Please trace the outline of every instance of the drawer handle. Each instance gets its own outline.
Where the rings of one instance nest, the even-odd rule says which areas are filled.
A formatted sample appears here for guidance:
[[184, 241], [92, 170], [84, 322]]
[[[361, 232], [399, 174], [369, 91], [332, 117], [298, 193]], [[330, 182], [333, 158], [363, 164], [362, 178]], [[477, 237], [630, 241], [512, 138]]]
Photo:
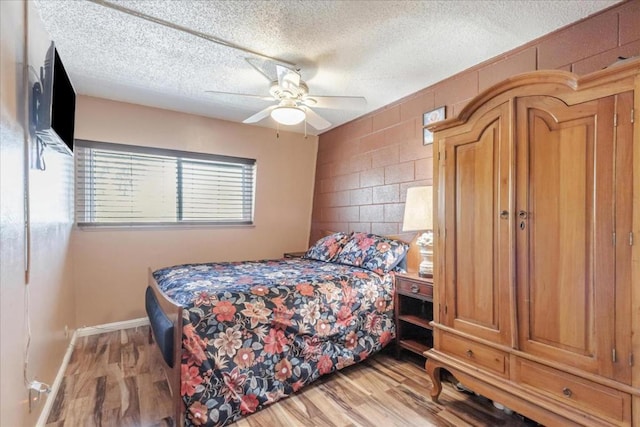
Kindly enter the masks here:
[[418, 293], [419, 291], [419, 286], [416, 284], [412, 284], [411, 288], [411, 292], [414, 293]]
[[466, 354], [469, 358], [473, 357], [473, 351], [470, 349], [469, 348], [466, 352]]
[[571, 397], [572, 396], [572, 392], [569, 388], [565, 387], [562, 391], [563, 395], [567, 397]]

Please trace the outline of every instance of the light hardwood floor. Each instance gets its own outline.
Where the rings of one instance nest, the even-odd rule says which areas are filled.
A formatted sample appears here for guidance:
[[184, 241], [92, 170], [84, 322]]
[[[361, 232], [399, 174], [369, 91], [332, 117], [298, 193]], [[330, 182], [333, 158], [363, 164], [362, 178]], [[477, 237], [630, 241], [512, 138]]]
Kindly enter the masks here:
[[[461, 427], [527, 426], [531, 425], [494, 408], [486, 399], [458, 392], [446, 383], [438, 405], [430, 401], [429, 394], [431, 383], [421, 365], [405, 360], [400, 361], [385, 353], [381, 353], [364, 362], [323, 378], [299, 392], [231, 425], [235, 427], [317, 426], [329, 427], [372, 426], [425, 427], [432, 426]], [[154, 364], [156, 348], [148, 343], [148, 326], [85, 337], [78, 339], [46, 426], [172, 426], [169, 388], [163, 376], [161, 367]]]

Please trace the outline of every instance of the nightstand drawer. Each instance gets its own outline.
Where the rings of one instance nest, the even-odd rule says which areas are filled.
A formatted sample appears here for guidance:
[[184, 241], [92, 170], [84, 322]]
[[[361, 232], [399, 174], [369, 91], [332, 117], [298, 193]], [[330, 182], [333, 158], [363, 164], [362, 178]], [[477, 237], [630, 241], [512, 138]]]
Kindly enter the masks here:
[[443, 332], [440, 337], [440, 350], [454, 356], [463, 361], [482, 367], [502, 376], [506, 376], [508, 372], [508, 358], [506, 354], [496, 349], [450, 334]]
[[523, 385], [530, 387], [560, 402], [599, 416], [619, 422], [624, 422], [631, 419], [631, 400], [628, 394], [555, 369], [547, 366], [523, 359], [516, 359], [515, 379]]
[[398, 294], [413, 296], [417, 298], [425, 299], [429, 301], [433, 301], [433, 285], [429, 283], [416, 281], [409, 278], [400, 276], [396, 276], [396, 286]]

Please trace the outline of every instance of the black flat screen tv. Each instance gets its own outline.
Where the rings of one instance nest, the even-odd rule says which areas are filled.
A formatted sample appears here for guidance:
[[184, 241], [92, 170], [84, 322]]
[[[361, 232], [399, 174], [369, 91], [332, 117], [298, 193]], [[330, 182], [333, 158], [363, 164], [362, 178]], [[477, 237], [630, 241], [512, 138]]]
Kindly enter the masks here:
[[34, 107], [36, 130], [36, 135], [45, 142], [46, 146], [67, 154], [73, 154], [75, 116], [76, 93], [53, 42], [52, 42], [47, 52], [44, 65], [40, 70], [40, 82], [36, 82], [33, 87], [34, 97]]

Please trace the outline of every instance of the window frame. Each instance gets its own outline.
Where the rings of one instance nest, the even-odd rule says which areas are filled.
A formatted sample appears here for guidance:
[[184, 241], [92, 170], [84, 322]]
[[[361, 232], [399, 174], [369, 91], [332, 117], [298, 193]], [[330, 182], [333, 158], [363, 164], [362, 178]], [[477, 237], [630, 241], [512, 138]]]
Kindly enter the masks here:
[[[257, 172], [257, 160], [255, 159], [231, 156], [143, 146], [79, 139], [75, 139], [74, 144], [77, 149], [93, 149], [115, 151], [115, 152], [156, 156], [171, 157], [176, 160], [176, 204], [177, 208], [176, 221], [119, 221], [99, 222], [80, 220], [77, 206], [81, 203], [78, 196], [81, 190], [85, 193], [84, 202], [84, 212], [90, 212], [95, 204], [95, 198], [91, 193], [91, 184], [80, 184], [78, 175], [79, 169], [78, 164], [80, 156], [74, 155], [74, 222], [77, 227], [83, 229], [112, 228], [173, 228], [190, 228], [203, 226], [224, 228], [254, 226]], [[180, 165], [184, 162], [199, 162], [197, 161], [227, 163], [238, 166], [252, 166], [250, 182], [251, 186], [250, 193], [251, 199], [249, 220], [180, 220], [186, 215], [183, 211], [184, 191], [182, 184], [183, 176]], [[91, 175], [82, 181], [91, 183], [95, 179]], [[242, 180], [244, 188], [248, 181]]]

